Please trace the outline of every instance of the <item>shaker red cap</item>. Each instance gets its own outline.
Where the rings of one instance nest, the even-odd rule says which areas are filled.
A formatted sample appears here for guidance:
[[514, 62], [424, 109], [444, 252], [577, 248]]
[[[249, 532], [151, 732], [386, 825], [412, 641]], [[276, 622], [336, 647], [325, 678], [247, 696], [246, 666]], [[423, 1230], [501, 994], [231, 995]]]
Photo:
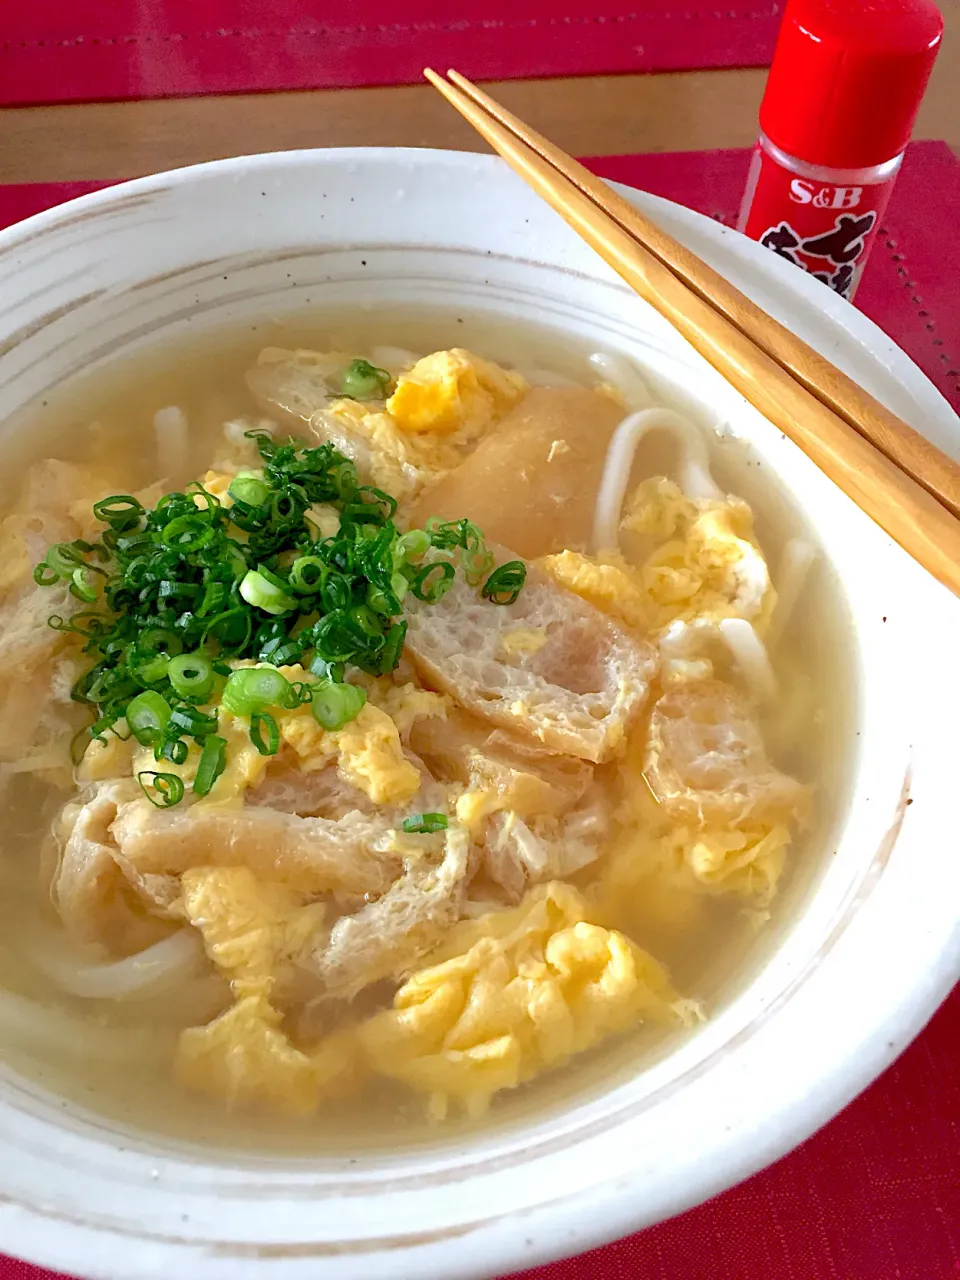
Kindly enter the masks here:
[[838, 168], [866, 168], [892, 159], [907, 145], [944, 31], [942, 16], [931, 0], [788, 0], [760, 113], [761, 130], [778, 148], [809, 164]]

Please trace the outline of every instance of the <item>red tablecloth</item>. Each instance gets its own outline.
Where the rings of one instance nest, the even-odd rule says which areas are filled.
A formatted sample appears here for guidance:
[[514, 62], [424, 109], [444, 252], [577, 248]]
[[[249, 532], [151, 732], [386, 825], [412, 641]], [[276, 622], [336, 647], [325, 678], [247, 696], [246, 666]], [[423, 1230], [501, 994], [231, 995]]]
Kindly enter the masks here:
[[0, 7], [0, 104], [163, 97], [178, 95], [395, 84], [420, 81], [423, 65], [453, 66], [471, 77], [493, 79], [769, 65], [783, 5], [765, 0], [744, 0], [705, 6], [649, 0], [370, 0], [126, 0], [34, 0], [26, 5], [7, 0]]
[[[525, 1273], [523, 1280], [958, 1280], [960, 1276], [960, 989], [956, 990], [922, 1035], [880, 1079], [828, 1126], [776, 1165], [689, 1213], [601, 1250]], [[955, 286], [954, 251], [960, 256], [960, 165], [944, 143], [921, 143], [911, 147], [880, 238], [858, 294], [858, 304], [912, 356], [956, 407], [960, 409], [960, 293]], [[742, 151], [663, 156], [610, 157], [590, 162], [595, 171], [680, 201], [726, 222], [734, 219], [748, 159]], [[101, 183], [0, 187], [0, 226]], [[49, 1273], [0, 1257], [0, 1280], [49, 1280]]]

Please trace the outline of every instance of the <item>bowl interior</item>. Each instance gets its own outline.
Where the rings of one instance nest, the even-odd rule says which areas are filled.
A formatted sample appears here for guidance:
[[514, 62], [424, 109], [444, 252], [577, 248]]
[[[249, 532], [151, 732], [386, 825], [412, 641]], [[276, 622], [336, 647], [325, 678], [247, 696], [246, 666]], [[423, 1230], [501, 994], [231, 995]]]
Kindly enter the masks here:
[[[831, 853], [802, 887], [771, 952], [704, 1028], [638, 1074], [626, 1056], [592, 1089], [559, 1080], [531, 1107], [518, 1097], [484, 1132], [390, 1152], [285, 1159], [206, 1149], [186, 1139], [161, 1141], [70, 1106], [8, 1068], [0, 1069], [0, 1150], [18, 1150], [18, 1161], [0, 1160], [0, 1246], [84, 1275], [139, 1276], [176, 1264], [186, 1276], [338, 1276], [487, 1275], [575, 1249], [677, 1211], [749, 1172], [806, 1134], [866, 1082], [920, 1026], [955, 977], [960, 951], [954, 908], [960, 873], [937, 836], [949, 812], [941, 709], [960, 704], [956, 674], [915, 666], [918, 626], [951, 644], [960, 634], [956, 601], [927, 577], [496, 161], [453, 153], [327, 152], [258, 157], [164, 175], [86, 198], [0, 235], [0, 266], [10, 299], [0, 326], [0, 434], [10, 471], [36, 446], [18, 431], [19, 411], [39, 397], [56, 397], [74, 378], [161, 342], [182, 343], [214, 330], [308, 309], [391, 314], [425, 307], [494, 342], [499, 326], [546, 326], [572, 345], [625, 353], [643, 368], [662, 399], [745, 444], [752, 464], [769, 476], [769, 502], [782, 492], [815, 524], [847, 617], [810, 618], [811, 632], [829, 634], [850, 706], [825, 838]], [[851, 307], [754, 245], [666, 202], [643, 199], [664, 225], [938, 443], [958, 453], [960, 433], [951, 411], [910, 362]], [[919, 901], [919, 883], [938, 887]], [[890, 678], [910, 668], [913, 681]]]

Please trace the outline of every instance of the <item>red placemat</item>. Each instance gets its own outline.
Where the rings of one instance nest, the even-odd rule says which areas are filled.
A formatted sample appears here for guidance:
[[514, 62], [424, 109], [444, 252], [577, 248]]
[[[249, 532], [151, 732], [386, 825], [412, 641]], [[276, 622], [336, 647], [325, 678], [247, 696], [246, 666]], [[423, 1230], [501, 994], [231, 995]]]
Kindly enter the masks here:
[[[956, 989], [921, 1036], [881, 1078], [824, 1129], [776, 1165], [688, 1213], [601, 1250], [525, 1273], [522, 1280], [958, 1280], [960, 1276], [960, 988]], [[960, 408], [960, 294], [951, 286], [953, 253], [960, 255], [960, 165], [945, 144], [926, 142], [911, 146], [889, 209], [883, 234], [867, 269], [856, 301], [926, 372], [956, 408]], [[749, 157], [744, 151], [673, 155], [610, 157], [589, 161], [596, 172], [675, 199], [727, 223], [735, 218]], [[0, 187], [0, 226], [104, 184], [91, 182]], [[49, 1280], [52, 1274], [0, 1257], [0, 1280]]]
[[395, 84], [419, 82], [423, 65], [454, 66], [471, 77], [489, 79], [769, 65], [783, 5], [765, 0], [735, 0], [716, 7], [648, 0], [322, 0], [62, 0], [35, 0], [29, 4], [0, 4], [0, 105]]

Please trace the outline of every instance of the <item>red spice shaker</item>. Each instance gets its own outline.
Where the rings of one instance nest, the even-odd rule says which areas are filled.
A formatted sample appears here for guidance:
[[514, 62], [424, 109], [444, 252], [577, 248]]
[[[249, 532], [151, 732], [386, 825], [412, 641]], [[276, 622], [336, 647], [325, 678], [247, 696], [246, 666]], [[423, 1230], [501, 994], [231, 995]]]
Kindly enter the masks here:
[[758, 137], [737, 229], [813, 274], [844, 297], [852, 298], [885, 210], [941, 40], [944, 20], [931, 0], [788, 0], [761, 108]]

